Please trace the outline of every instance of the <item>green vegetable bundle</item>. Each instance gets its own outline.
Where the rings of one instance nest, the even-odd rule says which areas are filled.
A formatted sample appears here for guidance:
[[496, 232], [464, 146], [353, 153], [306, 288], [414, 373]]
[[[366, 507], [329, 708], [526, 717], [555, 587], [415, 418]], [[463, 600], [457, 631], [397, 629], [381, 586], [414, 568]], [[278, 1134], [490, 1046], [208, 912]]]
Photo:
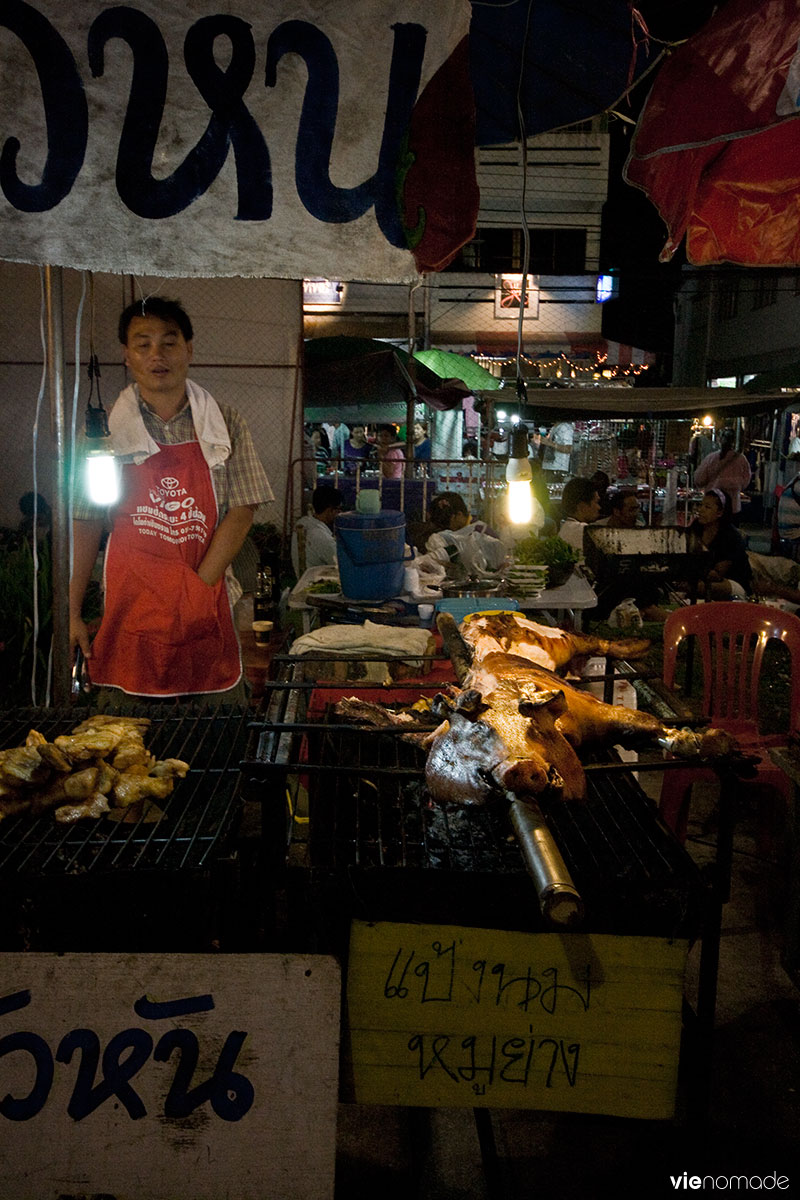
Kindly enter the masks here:
[[516, 545], [514, 559], [517, 564], [526, 565], [543, 564], [551, 568], [564, 568], [574, 566], [579, 560], [579, 555], [577, 551], [560, 537], [554, 536], [543, 538], [531, 534], [524, 538]]

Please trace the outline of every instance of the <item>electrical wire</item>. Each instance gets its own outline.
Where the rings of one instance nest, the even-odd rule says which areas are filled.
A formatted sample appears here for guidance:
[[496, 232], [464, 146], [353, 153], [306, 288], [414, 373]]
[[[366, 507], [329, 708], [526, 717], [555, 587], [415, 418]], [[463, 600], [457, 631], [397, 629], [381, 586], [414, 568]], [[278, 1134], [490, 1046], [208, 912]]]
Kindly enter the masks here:
[[39, 423], [48, 370], [47, 341], [45, 323], [46, 302], [45, 293], [45, 269], [40, 265], [40, 312], [39, 327], [42, 350], [42, 369], [35, 409], [32, 433], [32, 471], [33, 505], [32, 554], [33, 570], [32, 593], [33, 627], [32, 631], [31, 702], [34, 708], [37, 704], [36, 674], [39, 627], [39, 598], [38, 593], [39, 575], [38, 532], [38, 466], [37, 462], [39, 429]]
[[516, 97], [521, 155], [522, 177], [521, 200], [521, 224], [523, 236], [523, 251], [520, 293], [520, 308], [517, 333], [516, 378], [517, 395], [523, 403], [527, 398], [521, 363], [522, 353], [524, 320], [526, 305], [528, 276], [530, 261], [530, 233], [527, 220], [526, 207], [527, 185], [527, 136], [522, 101], [522, 90], [525, 73], [525, 60], [534, 0], [529, 0], [524, 33], [521, 47], [519, 72]]

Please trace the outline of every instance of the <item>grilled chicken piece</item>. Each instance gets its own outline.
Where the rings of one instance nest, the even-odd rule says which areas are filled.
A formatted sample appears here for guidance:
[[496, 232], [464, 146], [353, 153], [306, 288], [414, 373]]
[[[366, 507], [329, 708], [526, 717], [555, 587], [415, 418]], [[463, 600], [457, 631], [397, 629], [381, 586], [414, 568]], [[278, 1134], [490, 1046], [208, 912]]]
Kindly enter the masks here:
[[73, 762], [112, 755], [114, 751], [121, 752], [125, 747], [125, 753], [133, 761], [144, 759], [147, 755], [142, 738], [142, 728], [136, 719], [119, 718], [92, 725], [92, 718], [77, 727], [81, 732], [56, 737], [54, 744]]
[[642, 638], [621, 638], [612, 641], [580, 633], [570, 632], [539, 624], [517, 613], [477, 613], [467, 616], [460, 627], [461, 635], [472, 651], [473, 663], [478, 662], [490, 654], [501, 653], [513, 654], [553, 671], [568, 667], [574, 659], [592, 655], [605, 655], [615, 659], [634, 659], [642, 656], [650, 646], [650, 640]]
[[184, 778], [190, 769], [189, 764], [181, 760], [172, 758], [170, 759], [157, 761], [153, 767], [148, 771], [150, 776], [156, 778]]
[[0, 779], [13, 786], [21, 786], [35, 784], [45, 780], [49, 777], [50, 769], [40, 755], [38, 747], [28, 745], [0, 751]]
[[126, 807], [146, 798], [165, 799], [171, 794], [174, 786], [172, 777], [164, 777], [160, 778], [145, 774], [131, 772], [122, 773], [112, 789], [112, 793], [116, 806]]
[[55, 811], [55, 818], [59, 823], [70, 824], [88, 818], [97, 819], [109, 812], [109, 805], [107, 797], [102, 793], [94, 791], [79, 804], [59, 806]]
[[454, 707], [440, 702], [438, 708], [448, 719], [433, 740], [426, 766], [426, 778], [433, 798], [443, 803], [486, 804], [498, 788], [525, 799], [551, 789], [567, 800], [584, 798], [586, 791], [585, 775], [576, 751], [584, 746], [617, 744], [631, 748], [654, 743], [682, 757], [723, 758], [737, 751], [734, 738], [714, 728], [703, 733], [672, 730], [652, 715], [602, 701], [569, 685], [559, 676], [517, 655], [490, 653], [472, 668], [464, 681], [464, 690]]
[[154, 756], [148, 752], [140, 736], [124, 738], [110, 756], [110, 762], [114, 769], [121, 772], [140, 767], [146, 771], [150, 769], [155, 761]]
[[108, 725], [126, 726], [130, 731], [139, 730], [142, 734], [151, 724], [150, 718], [142, 717], [129, 717], [112, 714], [101, 714], [93, 715], [74, 727], [71, 733], [79, 734], [89, 730], [96, 730]]

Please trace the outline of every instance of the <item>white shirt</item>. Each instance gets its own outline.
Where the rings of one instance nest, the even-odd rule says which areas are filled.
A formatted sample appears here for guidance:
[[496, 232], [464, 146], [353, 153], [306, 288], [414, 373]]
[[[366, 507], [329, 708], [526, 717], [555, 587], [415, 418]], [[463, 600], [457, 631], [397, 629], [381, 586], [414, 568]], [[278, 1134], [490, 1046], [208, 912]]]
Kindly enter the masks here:
[[[300, 518], [292, 535], [291, 548], [291, 559], [295, 574], [299, 577], [304, 570], [318, 566], [334, 565], [336, 561], [336, 544], [334, 534], [330, 527], [313, 515]], [[301, 527], [305, 532], [305, 562], [301, 569], [299, 559], [297, 529]]]
[[583, 557], [583, 535], [587, 523], [578, 521], [573, 517], [568, 517], [562, 522], [558, 532], [558, 536], [579, 552]]
[[[543, 469], [557, 471], [568, 472], [570, 468], [571, 452], [556, 452], [552, 446], [546, 446], [542, 463]], [[574, 426], [569, 422], [559, 422], [549, 430], [548, 438], [558, 445], [568, 445], [572, 447], [574, 440]]]
[[331, 456], [340, 458], [344, 456], [344, 450], [345, 442], [350, 438], [350, 428], [343, 423], [339, 423], [335, 428], [332, 424], [325, 423], [323, 427], [328, 435]]

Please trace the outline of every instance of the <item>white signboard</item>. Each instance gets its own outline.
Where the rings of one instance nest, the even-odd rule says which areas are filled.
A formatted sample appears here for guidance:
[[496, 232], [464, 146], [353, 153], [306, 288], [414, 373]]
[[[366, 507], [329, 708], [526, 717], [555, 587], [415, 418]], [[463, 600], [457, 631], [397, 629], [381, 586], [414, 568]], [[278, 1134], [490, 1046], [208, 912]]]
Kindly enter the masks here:
[[466, 41], [471, 10], [467, 0], [274, 0], [137, 0], [126, 6], [97, 0], [9, 0], [0, 7], [0, 258], [106, 271], [179, 276], [343, 277], [370, 280], [412, 279], [449, 257], [471, 236], [477, 211], [472, 98]]
[[333, 1197], [338, 1071], [340, 980], [338, 964], [329, 957], [289, 955], [86, 955], [4, 954], [0, 979], [0, 1194], [7, 1200], [55, 1200], [63, 1196], [105, 1195], [120, 1200], [316, 1200]]

